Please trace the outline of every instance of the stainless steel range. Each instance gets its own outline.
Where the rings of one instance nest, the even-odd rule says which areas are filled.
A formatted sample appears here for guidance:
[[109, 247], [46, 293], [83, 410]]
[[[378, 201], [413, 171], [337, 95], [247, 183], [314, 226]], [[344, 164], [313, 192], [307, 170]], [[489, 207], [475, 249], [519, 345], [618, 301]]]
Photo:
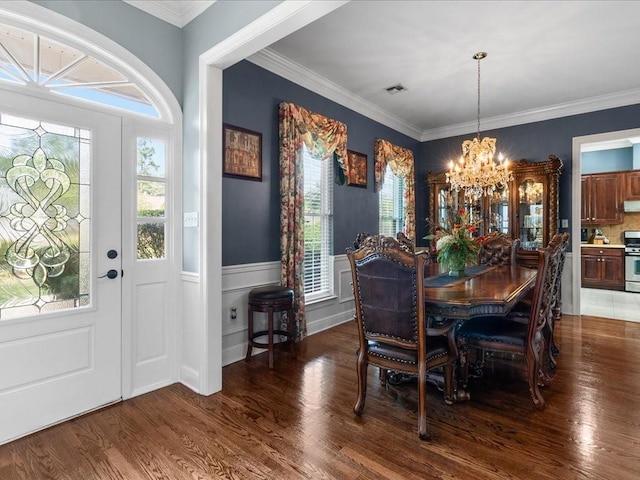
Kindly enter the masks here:
[[640, 231], [625, 231], [624, 234], [625, 256], [625, 290], [631, 292], [636, 292], [640, 293]]

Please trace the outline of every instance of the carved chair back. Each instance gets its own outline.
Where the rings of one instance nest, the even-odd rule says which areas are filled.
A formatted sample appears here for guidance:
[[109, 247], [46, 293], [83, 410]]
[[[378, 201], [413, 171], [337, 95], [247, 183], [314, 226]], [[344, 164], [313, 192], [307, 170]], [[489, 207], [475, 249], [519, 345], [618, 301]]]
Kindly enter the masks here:
[[516, 255], [520, 240], [518, 239], [512, 239], [506, 235], [500, 232], [492, 232], [486, 236], [480, 249], [479, 254], [478, 263], [482, 265], [516, 265]]

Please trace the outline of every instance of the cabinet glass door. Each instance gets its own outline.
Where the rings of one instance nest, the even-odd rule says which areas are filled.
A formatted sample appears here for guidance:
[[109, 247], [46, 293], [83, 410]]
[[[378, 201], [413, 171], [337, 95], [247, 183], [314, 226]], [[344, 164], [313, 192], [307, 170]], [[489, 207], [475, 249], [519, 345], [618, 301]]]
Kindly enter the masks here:
[[529, 179], [521, 183], [518, 187], [518, 217], [520, 237], [520, 248], [527, 250], [535, 250], [544, 246], [544, 234], [543, 229], [545, 221], [545, 214], [543, 206], [543, 201], [544, 187], [543, 183]]
[[489, 215], [487, 219], [487, 223], [488, 233], [495, 232], [499, 232], [506, 235], [510, 234], [509, 221], [510, 216], [509, 207], [509, 188], [505, 188], [499, 191], [495, 191], [488, 199], [489, 205]]
[[448, 225], [450, 218], [450, 211], [458, 211], [458, 194], [452, 191], [446, 186], [437, 186], [437, 207], [435, 223], [446, 228], [452, 228]]

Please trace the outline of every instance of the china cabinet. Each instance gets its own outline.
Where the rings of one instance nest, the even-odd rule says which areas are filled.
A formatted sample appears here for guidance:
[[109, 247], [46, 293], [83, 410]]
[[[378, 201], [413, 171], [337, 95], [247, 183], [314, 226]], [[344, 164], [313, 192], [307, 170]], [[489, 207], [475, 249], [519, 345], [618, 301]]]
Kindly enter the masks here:
[[479, 235], [485, 235], [494, 231], [499, 231], [513, 238], [519, 238], [518, 263], [535, 267], [537, 259], [537, 249], [547, 245], [552, 235], [557, 232], [559, 203], [558, 192], [559, 177], [562, 169], [562, 161], [554, 155], [550, 155], [547, 161], [535, 162], [523, 160], [510, 164], [513, 178], [505, 189], [497, 191], [492, 195], [473, 199], [466, 198], [463, 192], [451, 192], [446, 181], [446, 172], [436, 173], [428, 173], [427, 180], [429, 191], [429, 221], [435, 224], [446, 224], [447, 210], [464, 208], [478, 228]]

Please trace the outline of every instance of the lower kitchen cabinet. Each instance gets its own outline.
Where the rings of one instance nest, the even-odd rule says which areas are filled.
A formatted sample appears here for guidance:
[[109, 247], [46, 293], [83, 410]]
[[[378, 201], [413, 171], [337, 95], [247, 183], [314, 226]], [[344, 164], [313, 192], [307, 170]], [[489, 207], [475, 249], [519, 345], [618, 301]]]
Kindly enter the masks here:
[[582, 287], [589, 288], [595, 288], [615, 290], [624, 290], [625, 285], [624, 274], [624, 248], [583, 247], [581, 253]]

